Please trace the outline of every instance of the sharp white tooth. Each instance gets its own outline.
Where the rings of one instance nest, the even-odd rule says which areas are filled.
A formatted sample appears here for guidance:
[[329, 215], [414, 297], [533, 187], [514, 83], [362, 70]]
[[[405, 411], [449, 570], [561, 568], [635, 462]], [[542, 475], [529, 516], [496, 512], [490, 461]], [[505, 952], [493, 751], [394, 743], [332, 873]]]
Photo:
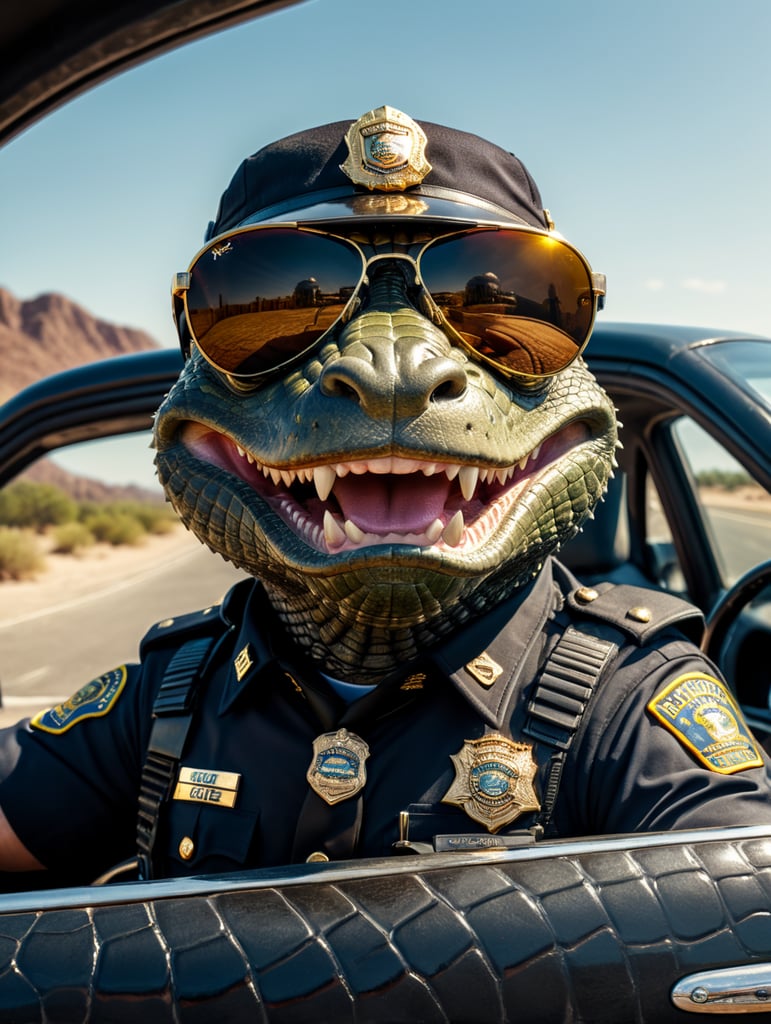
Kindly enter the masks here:
[[468, 501], [472, 499], [476, 488], [479, 476], [479, 468], [472, 466], [462, 466], [459, 472], [459, 481], [463, 497]]
[[251, 454], [247, 452], [246, 455], [247, 460], [249, 464], [253, 465], [255, 463], [255, 459]]
[[328, 548], [338, 547], [344, 543], [346, 536], [343, 530], [330, 512], [326, 509], [323, 521], [324, 537]]
[[281, 478], [285, 486], [289, 487], [293, 484], [295, 475], [292, 471], [286, 470], [281, 472]]
[[518, 463], [518, 467], [521, 471], [525, 469], [528, 461], [528, 457], [526, 454]]
[[281, 475], [279, 470], [271, 467], [270, 472], [271, 478], [274, 484], [274, 485], [278, 486], [281, 481]]
[[539, 457], [542, 445], [540, 444], [533, 449], [529, 457], [533, 460], [537, 459]]
[[453, 465], [449, 465], [445, 467], [445, 472], [447, 476], [450, 481], [454, 480], [458, 475], [460, 471], [461, 467], [458, 463]]
[[437, 518], [429, 525], [425, 531], [425, 536], [429, 544], [434, 544], [439, 539], [443, 531], [443, 524], [441, 519]]
[[462, 511], [458, 510], [448, 523], [443, 532], [442, 539], [448, 546], [455, 547], [461, 542], [465, 527]]
[[335, 471], [333, 467], [329, 465], [324, 465], [313, 468], [313, 480], [318, 496], [322, 501], [326, 501], [337, 479]]
[[500, 469], [496, 471], [495, 475], [498, 482], [501, 485], [505, 484], [509, 474], [509, 469]]
[[432, 476], [436, 471], [436, 463], [427, 463], [422, 465], [422, 471], [423, 475], [428, 476]]
[[346, 520], [344, 524], [344, 530], [346, 535], [351, 542], [358, 544], [364, 539], [364, 533], [355, 523], [350, 520]]
[[237, 444], [236, 443], [236, 447], [238, 455], [243, 458], [245, 456], [245, 452], [243, 448], [242, 448]]

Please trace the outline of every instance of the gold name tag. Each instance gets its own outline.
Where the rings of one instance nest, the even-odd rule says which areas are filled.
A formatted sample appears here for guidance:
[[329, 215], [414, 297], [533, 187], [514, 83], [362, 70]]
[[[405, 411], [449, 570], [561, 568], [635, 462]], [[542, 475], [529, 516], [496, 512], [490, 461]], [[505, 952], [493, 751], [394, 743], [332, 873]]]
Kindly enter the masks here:
[[177, 783], [173, 796], [174, 800], [206, 803], [231, 808], [235, 806], [241, 775], [237, 773], [193, 768], [181, 766]]

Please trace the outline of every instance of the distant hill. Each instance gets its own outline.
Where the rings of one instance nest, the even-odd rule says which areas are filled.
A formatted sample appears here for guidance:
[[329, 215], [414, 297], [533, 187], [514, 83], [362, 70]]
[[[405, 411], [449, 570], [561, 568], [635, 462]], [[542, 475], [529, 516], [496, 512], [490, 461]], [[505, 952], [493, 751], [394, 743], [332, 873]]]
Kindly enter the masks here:
[[31, 465], [18, 478], [37, 483], [54, 485], [78, 501], [110, 502], [117, 501], [128, 501], [146, 503], [163, 503], [164, 499], [160, 485], [154, 490], [136, 485], [117, 485], [107, 484], [98, 480], [73, 474], [58, 466], [50, 460], [44, 458]]
[[[61, 294], [47, 293], [30, 300], [20, 300], [7, 289], [0, 288], [0, 403], [35, 381], [56, 372], [112, 356], [159, 348], [158, 342], [144, 331], [116, 325], [97, 318]], [[162, 501], [162, 493], [135, 486], [117, 487], [69, 473], [43, 458], [23, 474], [24, 478], [40, 483], [54, 484], [78, 500], [112, 501], [112, 500]]]
[[0, 404], [27, 385], [52, 373], [112, 356], [159, 348], [158, 342], [147, 333], [137, 329], [116, 325], [97, 318], [64, 296], [50, 292], [29, 300], [20, 300], [8, 290], [0, 289]]

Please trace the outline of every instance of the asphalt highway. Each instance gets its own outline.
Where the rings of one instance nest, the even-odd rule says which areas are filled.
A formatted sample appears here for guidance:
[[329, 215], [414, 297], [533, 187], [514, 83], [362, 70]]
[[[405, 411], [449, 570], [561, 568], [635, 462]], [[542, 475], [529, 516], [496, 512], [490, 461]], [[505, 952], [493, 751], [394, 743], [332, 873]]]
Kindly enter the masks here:
[[4, 706], [0, 710], [0, 725], [8, 724], [42, 706], [48, 706], [67, 698], [92, 679], [123, 663], [137, 660], [138, 643], [149, 627], [164, 618], [203, 608], [219, 601], [224, 594], [243, 574], [203, 547], [191, 547], [188, 554], [159, 570], [146, 572], [132, 579], [99, 589], [92, 594], [67, 603], [65, 598], [51, 613], [38, 612], [24, 620], [0, 627], [0, 684]]

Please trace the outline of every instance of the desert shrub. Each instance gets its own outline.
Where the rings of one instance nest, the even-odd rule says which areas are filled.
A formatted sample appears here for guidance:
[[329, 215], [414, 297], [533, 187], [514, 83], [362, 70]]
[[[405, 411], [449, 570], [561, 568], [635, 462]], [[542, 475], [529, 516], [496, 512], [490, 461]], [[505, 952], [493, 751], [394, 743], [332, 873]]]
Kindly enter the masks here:
[[160, 513], [155, 515], [150, 518], [146, 525], [147, 532], [154, 535], [165, 535], [173, 531], [175, 527], [179, 524], [179, 519], [172, 509], [162, 509]]
[[697, 475], [697, 482], [702, 486], [709, 486], [718, 487], [730, 491], [734, 490], [740, 487], [751, 485], [756, 483], [749, 474], [741, 470], [731, 470], [712, 469], [700, 471]]
[[96, 540], [116, 546], [125, 544], [132, 545], [140, 544], [146, 532], [141, 522], [136, 518], [126, 513], [107, 510], [90, 516], [86, 519], [84, 525], [92, 534]]
[[122, 502], [109, 505], [111, 512], [127, 514], [139, 520], [148, 534], [164, 534], [169, 532], [178, 521], [176, 516], [170, 506], [160, 503]]
[[19, 580], [33, 576], [45, 567], [45, 561], [36, 538], [27, 531], [5, 526], [0, 526], [0, 580], [14, 579]]
[[78, 510], [78, 504], [58, 487], [48, 484], [40, 484], [27, 481], [20, 481], [5, 488], [0, 494], [0, 524], [22, 528], [29, 527], [41, 532], [47, 527], [61, 524], [75, 520]]
[[95, 540], [93, 533], [81, 522], [69, 522], [56, 527], [53, 533], [54, 546], [52, 551], [63, 554], [74, 554], [81, 550], [94, 544]]

